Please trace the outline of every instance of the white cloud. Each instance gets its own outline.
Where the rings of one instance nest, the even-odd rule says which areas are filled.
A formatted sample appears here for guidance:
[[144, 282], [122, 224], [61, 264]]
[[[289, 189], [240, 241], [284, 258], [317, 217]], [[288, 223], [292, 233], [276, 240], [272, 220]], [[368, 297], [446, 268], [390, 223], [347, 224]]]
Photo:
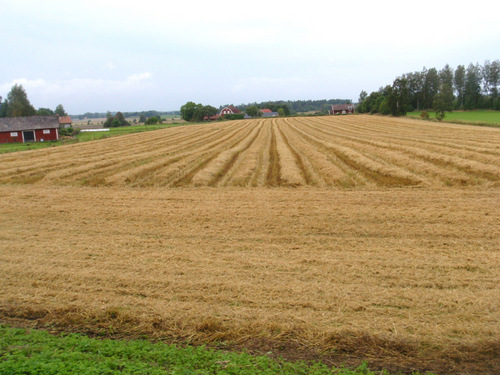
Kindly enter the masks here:
[[134, 74], [127, 77], [127, 82], [131, 83], [146, 80], [152, 77], [152, 74], [148, 72], [143, 72], [145, 73]]
[[86, 78], [76, 78], [64, 80], [54, 80], [18, 78], [6, 83], [0, 84], [0, 92], [5, 98], [12, 87], [16, 84], [22, 85], [28, 95], [29, 100], [36, 108], [41, 107], [55, 107], [58, 103], [63, 103], [68, 112], [77, 111], [72, 109], [71, 103], [76, 103], [92, 98], [96, 100], [107, 100], [112, 97], [132, 97], [151, 88], [153, 83], [150, 79], [153, 75], [148, 72], [144, 72], [131, 75], [121, 80], [100, 79]]

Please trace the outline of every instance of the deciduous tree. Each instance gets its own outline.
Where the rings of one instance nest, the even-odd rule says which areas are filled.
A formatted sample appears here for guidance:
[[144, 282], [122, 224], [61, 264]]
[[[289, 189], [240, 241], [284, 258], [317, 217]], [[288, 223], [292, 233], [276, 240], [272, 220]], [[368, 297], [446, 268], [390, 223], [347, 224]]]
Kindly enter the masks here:
[[115, 116], [115, 118], [119, 121], [119, 125], [117, 126], [124, 126], [129, 125], [124, 116], [122, 112], [117, 112]]
[[425, 109], [429, 109], [433, 107], [433, 102], [434, 96], [438, 93], [439, 87], [439, 78], [437, 70], [434, 68], [432, 68], [427, 71], [424, 79], [423, 92], [423, 103], [422, 107]]
[[62, 116], [66, 116], [68, 115], [64, 108], [62, 104], [59, 104], [54, 111], [56, 115]]
[[438, 104], [438, 109], [445, 111], [452, 111], [453, 109], [454, 96], [453, 91], [453, 72], [448, 63], [439, 73], [440, 84], [439, 85], [439, 91], [437, 95], [434, 99], [434, 107], [436, 110], [436, 99]]
[[464, 65], [459, 65], [456, 69], [454, 75], [454, 87], [457, 93], [457, 107], [461, 109], [464, 107], [465, 84], [465, 69]]
[[147, 125], [153, 125], [158, 124], [159, 121], [157, 117], [153, 116], [149, 118], [145, 121], [146, 126]]
[[475, 64], [470, 63], [466, 70], [465, 81], [465, 87], [464, 98], [465, 96], [464, 107], [466, 109], [477, 109], [479, 106], [479, 102], [481, 98], [481, 70], [478, 64], [474, 65]]
[[48, 108], [39, 108], [37, 111], [37, 116], [54, 116], [54, 111]]
[[248, 107], [247, 106], [246, 112], [248, 115], [254, 118], [259, 116], [259, 114], [262, 115], [262, 113], [257, 106], [253, 105]]
[[193, 121], [202, 121], [206, 118], [205, 117], [209, 118], [217, 113], [217, 108], [214, 107], [209, 105], [203, 106], [200, 104], [198, 108], [196, 110], [192, 118]]
[[181, 116], [184, 120], [189, 122], [192, 121], [196, 110], [202, 107], [202, 104], [197, 104], [191, 101], [190, 101], [183, 105], [180, 110]]
[[27, 94], [22, 85], [15, 84], [11, 89], [7, 96], [6, 101], [2, 105], [2, 114], [6, 114], [4, 117], [34, 116], [36, 114], [36, 110], [31, 104], [28, 99]]

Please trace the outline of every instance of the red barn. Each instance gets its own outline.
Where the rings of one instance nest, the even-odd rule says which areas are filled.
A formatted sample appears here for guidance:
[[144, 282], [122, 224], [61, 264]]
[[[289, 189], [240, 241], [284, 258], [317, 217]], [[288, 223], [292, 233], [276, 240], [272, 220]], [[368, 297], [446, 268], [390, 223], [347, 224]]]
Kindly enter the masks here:
[[331, 109], [329, 112], [329, 113], [334, 115], [337, 114], [353, 114], [354, 112], [354, 105], [352, 104], [334, 104], [336, 105], [332, 105]]
[[58, 134], [59, 125], [58, 116], [32, 116], [30, 117], [20, 117], [0, 118], [0, 143], [21, 143], [41, 141], [55, 141], [59, 139], [59, 132]]

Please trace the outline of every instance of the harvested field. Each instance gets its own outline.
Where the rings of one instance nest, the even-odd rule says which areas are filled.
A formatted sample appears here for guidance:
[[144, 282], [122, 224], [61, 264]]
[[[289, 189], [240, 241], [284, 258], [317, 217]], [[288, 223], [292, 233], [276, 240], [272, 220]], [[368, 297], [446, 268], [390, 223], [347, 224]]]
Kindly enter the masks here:
[[248, 120], [183, 127], [131, 135], [85, 143], [30, 152], [0, 155], [0, 183], [12, 183], [48, 185], [162, 187], [207, 186], [248, 186], [259, 187], [282, 186], [311, 186], [333, 188], [364, 188], [409, 186], [432, 187], [455, 186], [500, 186], [500, 132], [496, 129], [444, 124], [439, 125], [416, 120], [384, 118], [369, 116], [352, 116], [348, 117], [328, 117]]
[[238, 121], [170, 129], [29, 152], [0, 155], [0, 321], [106, 335], [147, 336], [168, 341], [200, 343], [269, 351], [286, 356], [293, 352], [312, 353], [309, 357], [340, 363], [366, 359], [372, 367], [429, 370], [445, 373], [499, 373], [499, 356], [500, 172], [500, 130], [367, 116], [336, 117]]

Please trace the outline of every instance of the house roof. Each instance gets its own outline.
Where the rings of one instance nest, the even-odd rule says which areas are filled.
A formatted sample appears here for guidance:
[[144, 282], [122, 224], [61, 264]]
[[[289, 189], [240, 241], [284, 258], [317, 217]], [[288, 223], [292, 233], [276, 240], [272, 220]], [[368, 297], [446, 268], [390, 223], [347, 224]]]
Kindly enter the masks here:
[[259, 110], [263, 113], [271, 113], [273, 112], [269, 109], [261, 109]]
[[241, 113], [241, 112], [242, 111], [237, 108], [231, 105], [227, 107], [227, 108], [231, 109], [234, 114]]
[[62, 124], [72, 124], [72, 120], [70, 116], [60, 116], [59, 119], [59, 123]]
[[29, 117], [18, 117], [0, 118], [0, 132], [29, 130], [44, 129], [59, 128], [59, 122], [57, 116], [31, 116]]

